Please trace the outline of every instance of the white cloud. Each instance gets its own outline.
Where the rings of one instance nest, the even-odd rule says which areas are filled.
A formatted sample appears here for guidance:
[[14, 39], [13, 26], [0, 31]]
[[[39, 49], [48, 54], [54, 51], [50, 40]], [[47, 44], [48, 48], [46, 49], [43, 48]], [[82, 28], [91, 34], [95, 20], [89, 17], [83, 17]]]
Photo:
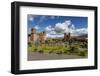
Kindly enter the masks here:
[[73, 23], [70, 28], [74, 30], [75, 30], [75, 25]]
[[34, 17], [30, 16], [29, 15], [29, 20], [32, 21], [34, 21]]
[[69, 20], [67, 20], [62, 23], [56, 23], [54, 27], [53, 27], [50, 25], [45, 28], [45, 30], [47, 33], [47, 37], [53, 37], [51, 38], [56, 37], [63, 37], [64, 32], [65, 33], [69, 33], [70, 32], [72, 36], [77, 36], [81, 35], [86, 34], [88, 33], [87, 28], [80, 28], [76, 29], [74, 24], [71, 24], [73, 23]]
[[47, 37], [53, 38], [58, 37], [63, 37], [65, 35], [62, 34], [58, 35], [60, 34], [53, 34], [55, 35], [47, 33]]
[[58, 23], [54, 26], [56, 27], [54, 28], [57, 33], [64, 33], [65, 30], [66, 32], [66, 27], [68, 27], [64, 24], [62, 23]]
[[77, 35], [87, 34], [88, 33], [87, 28], [79, 28], [81, 29], [76, 29], [76, 32], [79, 34]]
[[61, 23], [57, 23], [55, 26], [55, 31], [59, 33], [66, 33], [70, 32], [70, 30], [69, 26], [71, 25], [71, 21], [69, 20], [64, 21], [66, 22]]
[[67, 25], [67, 26], [71, 25], [71, 20], [66, 20], [63, 24]]
[[36, 25], [34, 28], [38, 30], [40, 28]]
[[52, 30], [52, 29], [51, 25], [50, 25], [46, 27], [45, 30], [47, 32], [51, 32]]

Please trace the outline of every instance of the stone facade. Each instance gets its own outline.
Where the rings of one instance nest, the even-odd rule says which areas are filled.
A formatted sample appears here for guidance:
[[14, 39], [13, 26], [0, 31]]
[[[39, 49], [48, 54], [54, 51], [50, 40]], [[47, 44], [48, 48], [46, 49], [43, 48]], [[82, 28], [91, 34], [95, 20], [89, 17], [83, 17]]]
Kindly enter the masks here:
[[86, 37], [73, 36], [72, 37], [70, 33], [64, 33], [64, 37], [63, 40], [66, 41], [78, 41], [83, 42], [87, 42], [87, 41]]
[[40, 43], [44, 43], [46, 39], [46, 32], [42, 31], [44, 32], [37, 33], [37, 31], [34, 27], [33, 29], [32, 27], [31, 32], [32, 33], [28, 34], [28, 42], [34, 43], [39, 42]]
[[[45, 31], [38, 33], [36, 29], [34, 28], [32, 28], [31, 31], [32, 32], [28, 34], [28, 42], [33, 43], [42, 43], [49, 42], [50, 44], [51, 40], [50, 42], [46, 35], [46, 32]], [[60, 38], [56, 39], [58, 38], [52, 39], [53, 42], [59, 42], [64, 41], [62, 42], [69, 41], [76, 41], [87, 42], [87, 39], [78, 37], [73, 37], [75, 36], [72, 37], [70, 33], [64, 33], [64, 37]]]
[[64, 40], [70, 40], [71, 38], [71, 37], [70, 33], [66, 34], [68, 33], [64, 33]]

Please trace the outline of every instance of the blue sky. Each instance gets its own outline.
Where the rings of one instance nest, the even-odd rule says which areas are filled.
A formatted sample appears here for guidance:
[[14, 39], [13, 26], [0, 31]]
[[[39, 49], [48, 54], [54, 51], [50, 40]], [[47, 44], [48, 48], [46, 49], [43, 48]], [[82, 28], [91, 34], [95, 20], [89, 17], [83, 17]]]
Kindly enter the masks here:
[[[28, 32], [30, 32], [30, 30], [32, 27], [36, 28], [38, 32], [46, 31], [48, 34], [49, 35], [53, 35], [53, 33], [56, 35], [65, 33], [66, 31], [66, 33], [69, 32], [73, 33], [73, 35], [77, 34], [75, 35], [82, 34], [78, 32], [81, 32], [86, 34], [87, 33], [88, 21], [88, 17], [84, 17], [70, 16], [53, 16], [39, 15], [34, 15], [30, 14], [27, 16], [28, 26]], [[71, 31], [68, 31], [69, 30]]]

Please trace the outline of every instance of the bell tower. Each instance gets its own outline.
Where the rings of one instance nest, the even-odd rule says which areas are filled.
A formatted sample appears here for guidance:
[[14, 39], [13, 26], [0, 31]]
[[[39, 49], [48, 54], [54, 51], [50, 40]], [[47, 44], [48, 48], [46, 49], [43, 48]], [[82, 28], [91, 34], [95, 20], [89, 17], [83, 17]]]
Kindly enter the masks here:
[[36, 35], [35, 37], [36, 33], [36, 29], [34, 28], [33, 28], [31, 30], [31, 40], [32, 42], [35, 41], [36, 37], [35, 39]]

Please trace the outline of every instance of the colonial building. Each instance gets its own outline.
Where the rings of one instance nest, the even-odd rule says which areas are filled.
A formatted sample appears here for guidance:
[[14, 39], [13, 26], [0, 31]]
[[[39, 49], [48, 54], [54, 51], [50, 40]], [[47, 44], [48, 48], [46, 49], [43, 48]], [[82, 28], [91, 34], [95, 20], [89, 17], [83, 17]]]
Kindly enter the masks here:
[[28, 42], [34, 43], [39, 42], [40, 43], [44, 43], [46, 39], [46, 32], [45, 31], [38, 33], [36, 29], [34, 27], [33, 29], [32, 27], [31, 32], [32, 33], [28, 34]]

